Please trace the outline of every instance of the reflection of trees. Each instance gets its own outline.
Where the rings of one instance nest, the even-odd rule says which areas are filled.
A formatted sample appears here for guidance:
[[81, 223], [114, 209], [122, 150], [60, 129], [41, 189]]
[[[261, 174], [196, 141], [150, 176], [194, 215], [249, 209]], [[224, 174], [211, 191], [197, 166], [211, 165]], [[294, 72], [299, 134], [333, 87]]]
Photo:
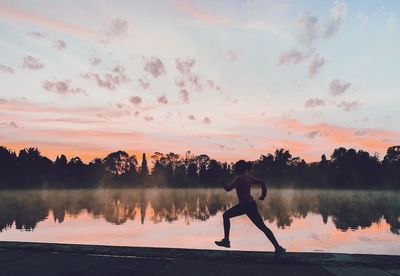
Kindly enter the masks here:
[[[188, 224], [193, 220], [206, 220], [236, 203], [236, 195], [217, 189], [121, 189], [110, 190], [101, 189], [97, 190], [75, 190], [15, 191], [0, 192], [0, 231], [15, 225], [17, 229], [31, 230], [35, 228], [37, 223], [47, 218], [48, 214], [53, 214], [54, 221], [62, 223], [66, 215], [75, 216], [85, 212], [95, 218], [102, 218], [111, 223], [119, 225], [131, 220], [140, 219], [141, 223], [150, 222], [154, 223], [167, 222], [172, 223], [179, 219], [184, 219]], [[344, 230], [370, 227], [374, 223], [384, 221], [390, 225], [391, 233], [400, 234], [400, 198], [398, 192], [373, 191], [348, 191], [271, 189], [266, 202], [259, 204], [259, 209], [263, 217], [271, 223], [276, 222], [277, 226], [282, 228], [289, 227], [296, 218], [304, 218], [310, 213], [321, 214], [324, 224], [331, 218], [336, 228]]]
[[25, 230], [31, 230], [35, 228], [38, 222], [42, 221], [47, 218], [48, 214], [48, 209], [45, 205], [43, 201], [41, 200], [40, 195], [34, 192], [27, 192], [22, 196], [19, 192], [17, 195], [13, 192], [7, 192], [3, 193], [0, 193], [0, 231], [10, 227], [14, 224], [16, 229]]

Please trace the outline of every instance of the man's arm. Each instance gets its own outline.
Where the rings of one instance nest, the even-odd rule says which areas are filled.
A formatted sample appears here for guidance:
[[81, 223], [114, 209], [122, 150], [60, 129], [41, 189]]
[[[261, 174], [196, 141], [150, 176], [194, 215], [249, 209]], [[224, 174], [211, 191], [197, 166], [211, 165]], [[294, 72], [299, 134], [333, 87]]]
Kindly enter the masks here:
[[225, 183], [225, 182], [222, 177], [219, 181], [223, 186], [223, 187], [226, 191], [230, 191], [235, 188], [236, 188], [238, 180], [237, 176], [231, 183]]
[[256, 184], [261, 186], [262, 192], [261, 196], [259, 198], [260, 200], [264, 200], [267, 194], [267, 187], [265, 181], [262, 180], [257, 178], [252, 177], [251, 180], [252, 178], [252, 183]]

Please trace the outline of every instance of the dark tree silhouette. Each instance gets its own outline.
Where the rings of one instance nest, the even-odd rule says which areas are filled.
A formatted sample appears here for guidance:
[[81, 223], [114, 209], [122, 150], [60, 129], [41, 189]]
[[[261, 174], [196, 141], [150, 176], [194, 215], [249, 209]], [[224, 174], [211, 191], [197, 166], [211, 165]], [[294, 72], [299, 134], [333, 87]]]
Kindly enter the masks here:
[[[107, 187], [132, 186], [213, 187], [219, 177], [233, 178], [232, 164], [223, 163], [211, 158], [205, 154], [195, 155], [188, 151], [182, 156], [172, 152], [165, 154], [156, 151], [151, 157], [152, 168], [150, 173], [146, 156], [144, 152], [140, 168], [135, 155], [130, 156], [127, 152], [120, 150], [109, 154], [103, 159], [97, 158], [86, 164], [78, 157], [74, 157], [69, 162], [64, 154], [58, 155], [53, 163], [50, 159], [41, 155], [40, 151], [33, 147], [20, 150], [18, 156], [6, 147], [0, 146], [0, 188], [68, 188], [81, 187], [85, 188], [99, 186]], [[362, 150], [348, 149], [341, 147], [334, 150], [329, 160], [324, 153], [319, 161], [307, 163], [299, 157], [293, 156], [287, 149], [278, 149], [272, 154], [261, 155], [253, 164], [252, 174], [257, 177], [265, 179], [270, 186], [291, 187], [344, 188], [381, 188], [400, 189], [400, 146], [393, 146], [388, 148], [382, 162], [376, 154], [372, 155], [366, 151]]]
[[13, 180], [13, 176], [14, 178], [16, 174], [17, 164], [17, 158], [16, 154], [5, 147], [1, 146], [0, 147], [0, 188], [2, 185], [6, 186], [10, 184]]
[[143, 153], [142, 158], [142, 160], [140, 172], [142, 176], [147, 176], [149, 173], [148, 164], [147, 166], [147, 161], [145, 153]]

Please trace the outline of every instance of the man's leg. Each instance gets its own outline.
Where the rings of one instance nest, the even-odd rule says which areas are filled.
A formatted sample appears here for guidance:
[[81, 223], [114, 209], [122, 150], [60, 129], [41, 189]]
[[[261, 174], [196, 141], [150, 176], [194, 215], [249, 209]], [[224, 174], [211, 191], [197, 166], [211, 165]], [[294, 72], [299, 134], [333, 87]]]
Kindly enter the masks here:
[[231, 218], [242, 215], [246, 213], [246, 211], [241, 204], [238, 204], [236, 205], [224, 212], [223, 216], [224, 230], [224, 240], [229, 241], [230, 225], [230, 218]]
[[274, 245], [275, 249], [279, 248], [279, 244], [276, 239], [273, 233], [265, 224], [262, 218], [257, 209], [257, 205], [254, 201], [254, 204], [250, 205], [246, 213], [250, 219], [260, 230], [264, 232], [264, 233], [271, 242]]

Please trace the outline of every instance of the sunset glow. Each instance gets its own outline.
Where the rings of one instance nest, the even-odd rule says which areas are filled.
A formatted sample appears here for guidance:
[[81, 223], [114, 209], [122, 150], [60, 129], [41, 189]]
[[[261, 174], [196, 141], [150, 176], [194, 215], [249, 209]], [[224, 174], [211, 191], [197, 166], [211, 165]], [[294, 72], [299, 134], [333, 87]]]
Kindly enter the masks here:
[[79, 156], [86, 162], [120, 149], [140, 157], [142, 153], [165, 152], [205, 154], [222, 161], [234, 161], [241, 158], [253, 160], [278, 148], [284, 148], [308, 161], [319, 160], [322, 154], [330, 155], [335, 148], [342, 146], [366, 150], [383, 158], [388, 147], [399, 144], [400, 130], [400, 80], [398, 76], [400, 57], [400, 3], [396, 1], [219, 1], [174, 0], [160, 1], [80, 1], [46, 1], [0, 0], [0, 144], [17, 151], [24, 147], [38, 146], [42, 154], [52, 159], [63, 152], [69, 158]]

